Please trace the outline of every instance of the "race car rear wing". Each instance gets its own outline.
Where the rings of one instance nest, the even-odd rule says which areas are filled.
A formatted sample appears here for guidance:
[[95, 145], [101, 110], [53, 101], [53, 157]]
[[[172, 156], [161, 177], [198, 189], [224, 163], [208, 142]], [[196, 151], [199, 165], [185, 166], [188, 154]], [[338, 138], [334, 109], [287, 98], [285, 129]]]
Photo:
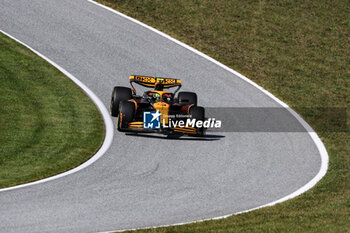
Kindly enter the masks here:
[[136, 91], [134, 87], [133, 88], [133, 83], [136, 83], [142, 86], [147, 87], [154, 88], [157, 83], [162, 83], [164, 87], [166, 89], [174, 87], [178, 87], [174, 93], [175, 95], [181, 87], [181, 80], [179, 79], [175, 79], [158, 77], [144, 76], [136, 75], [132, 75], [129, 77], [130, 85], [135, 95], [136, 93]]

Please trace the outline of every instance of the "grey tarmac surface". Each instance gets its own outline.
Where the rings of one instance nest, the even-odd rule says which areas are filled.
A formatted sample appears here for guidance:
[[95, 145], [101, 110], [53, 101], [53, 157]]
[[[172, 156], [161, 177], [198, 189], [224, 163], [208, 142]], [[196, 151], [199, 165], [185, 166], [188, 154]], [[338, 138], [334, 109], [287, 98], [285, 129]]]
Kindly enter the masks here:
[[[113, 144], [105, 155], [89, 167], [74, 174], [49, 182], [15, 190], [0, 192], [0, 232], [93, 232], [144, 227], [185, 222], [220, 216], [256, 207], [274, 201], [295, 191], [312, 179], [320, 170], [321, 160], [317, 148], [306, 132], [253, 132], [215, 133], [218, 137], [212, 136], [203, 140], [196, 139], [169, 140], [159, 137], [130, 136], [115, 131]], [[143, 27], [84, 0], [0, 0], [0, 28], [43, 54], [64, 68], [85, 84], [108, 106], [112, 87], [116, 85], [128, 86], [128, 75], [140, 74], [182, 78], [184, 90], [198, 92], [200, 105], [208, 107], [280, 107], [277, 103], [253, 86], [213, 63], [167, 39]], [[275, 124], [284, 124], [288, 118], [276, 117]], [[256, 119], [260, 124], [264, 124], [264, 119]]]

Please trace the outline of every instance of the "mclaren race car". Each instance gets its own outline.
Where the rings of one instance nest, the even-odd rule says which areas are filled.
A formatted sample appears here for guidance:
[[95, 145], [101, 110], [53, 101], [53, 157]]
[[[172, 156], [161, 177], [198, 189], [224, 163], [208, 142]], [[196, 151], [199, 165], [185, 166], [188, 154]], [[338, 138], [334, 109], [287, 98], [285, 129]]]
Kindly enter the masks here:
[[[110, 109], [112, 117], [118, 117], [117, 126], [118, 130], [122, 132], [131, 132], [160, 133], [168, 135], [173, 134], [183, 134], [197, 136], [202, 136], [206, 133], [202, 123], [205, 119], [205, 111], [203, 107], [197, 106], [197, 95], [193, 92], [181, 92], [177, 93], [181, 87], [181, 80], [177, 79], [154, 77], [135, 75], [131, 75], [129, 78], [131, 88], [118, 86], [114, 87], [111, 99]], [[136, 91], [133, 85], [134, 83], [152, 89], [144, 92], [142, 95], [137, 95]], [[174, 92], [166, 91], [166, 89], [177, 87]]]

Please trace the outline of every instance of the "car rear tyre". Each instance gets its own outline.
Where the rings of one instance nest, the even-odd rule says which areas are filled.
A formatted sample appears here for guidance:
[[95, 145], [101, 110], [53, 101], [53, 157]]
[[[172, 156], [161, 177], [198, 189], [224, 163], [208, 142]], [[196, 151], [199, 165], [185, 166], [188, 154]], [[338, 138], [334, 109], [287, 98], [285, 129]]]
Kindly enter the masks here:
[[179, 103], [182, 104], [187, 104], [189, 105], [194, 104], [196, 107], [197, 103], [197, 94], [193, 92], [179, 92], [178, 97]]
[[111, 114], [113, 117], [117, 117], [119, 114], [119, 105], [121, 101], [126, 100], [132, 99], [132, 93], [131, 88], [123, 87], [115, 86], [112, 93], [110, 108]]

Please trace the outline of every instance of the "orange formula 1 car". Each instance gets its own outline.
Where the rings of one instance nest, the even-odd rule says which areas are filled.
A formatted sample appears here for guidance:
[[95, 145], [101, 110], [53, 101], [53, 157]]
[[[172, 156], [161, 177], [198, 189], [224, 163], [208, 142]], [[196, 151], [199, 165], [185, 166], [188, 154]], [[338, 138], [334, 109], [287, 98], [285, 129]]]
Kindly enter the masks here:
[[[205, 132], [203, 125], [205, 118], [205, 111], [203, 107], [197, 106], [197, 97], [196, 93], [190, 92], [180, 92], [176, 95], [181, 87], [181, 80], [177, 79], [133, 75], [129, 77], [131, 88], [116, 86], [113, 91], [110, 108], [112, 117], [118, 117], [117, 126], [118, 130], [122, 132], [137, 132], [171, 134], [183, 134], [197, 136], [203, 136]], [[137, 95], [133, 83], [139, 84], [144, 87], [152, 88], [154, 90], [145, 91], [142, 96]], [[177, 87], [176, 92], [165, 91], [165, 89]]]

